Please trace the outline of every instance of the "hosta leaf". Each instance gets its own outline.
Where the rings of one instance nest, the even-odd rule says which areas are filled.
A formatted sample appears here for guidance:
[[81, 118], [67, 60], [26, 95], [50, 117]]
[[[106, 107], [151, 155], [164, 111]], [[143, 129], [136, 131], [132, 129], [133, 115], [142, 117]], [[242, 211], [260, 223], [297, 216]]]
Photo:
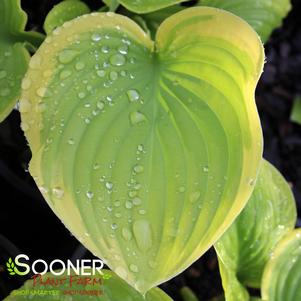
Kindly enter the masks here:
[[282, 239], [277, 246], [271, 258], [265, 268], [263, 275], [261, 292], [263, 300], [274, 301], [292, 301], [301, 300], [301, 289], [300, 285], [301, 279], [301, 229], [295, 229]]
[[291, 120], [292, 121], [301, 125], [301, 97], [299, 96], [300, 97], [296, 97], [294, 101], [293, 107], [292, 109], [290, 118]]
[[119, 4], [118, 0], [103, 0], [104, 3], [109, 7], [110, 11], [115, 11], [117, 8]]
[[244, 206], [252, 191], [262, 154], [262, 138], [259, 120], [254, 101], [254, 89], [262, 69], [264, 56], [262, 45], [250, 26], [231, 14], [211, 8], [191, 8], [176, 14], [165, 21], [158, 30], [155, 44], [131, 19], [112, 13], [94, 13], [71, 21], [48, 37], [32, 59], [25, 80], [31, 85], [24, 89], [20, 106], [22, 113], [22, 126], [28, 139], [33, 155], [30, 165], [30, 171], [51, 207], [73, 233], [95, 254], [104, 259], [115, 272], [142, 292], [176, 275], [201, 256], [226, 229]]
[[290, 0], [224, 0], [199, 0], [199, 4], [205, 6], [210, 6], [223, 9], [231, 12], [242, 18], [248, 22], [257, 32], [260, 36], [263, 42], [266, 42], [273, 30], [281, 25], [283, 18], [287, 15], [291, 8]]
[[78, 0], [65, 0], [54, 6], [50, 11], [46, 17], [44, 24], [44, 29], [47, 34], [50, 34], [55, 28], [60, 26], [67, 21], [71, 20], [76, 17], [86, 14], [90, 12], [89, 8], [85, 3]]
[[36, 46], [42, 41], [42, 37], [39, 33], [24, 32], [24, 30], [27, 19], [25, 12], [21, 9], [20, 0], [0, 0], [0, 79], [0, 122], [4, 120], [14, 107], [20, 94], [21, 88], [21, 81], [27, 69], [28, 62], [30, 57], [28, 52], [25, 47], [26, 43]]
[[239, 216], [232, 225], [215, 245], [216, 250], [218, 254], [225, 292], [228, 300], [236, 300], [239, 293], [245, 294], [238, 300], [249, 300], [249, 297], [242, 284], [254, 287], [260, 287], [263, 269], [276, 245], [283, 236], [294, 227], [296, 220], [296, 210], [294, 198], [290, 188], [286, 181], [282, 176], [271, 164], [264, 160], [262, 164], [255, 188], [251, 197], [247, 205]]
[[141, 18], [145, 24], [146, 28], [148, 29], [151, 34], [152, 38], [155, 38], [155, 35], [161, 23], [170, 16], [184, 9], [184, 7], [179, 5], [172, 5], [174, 6], [167, 7], [157, 11], [146, 14], [131, 17], [136, 21], [139, 21], [136, 23], [142, 23], [136, 18]]
[[[43, 286], [37, 277], [34, 284], [34, 280], [29, 280], [19, 289], [14, 291], [6, 298], [2, 301], [23, 301], [29, 299], [35, 301], [45, 300], [60, 301], [65, 300], [80, 301], [84, 300], [99, 301], [119, 301], [123, 300], [128, 301], [172, 301], [172, 299], [161, 290], [158, 287], [151, 290], [146, 294], [145, 298], [125, 282], [109, 270], [103, 270], [104, 277], [100, 275], [90, 276], [83, 276], [72, 273], [70, 277], [66, 272], [60, 276], [55, 276], [50, 273], [43, 275], [41, 279], [45, 284], [48, 278], [48, 283], [60, 283], [56, 285], [44, 284]], [[84, 285], [88, 278], [90, 278], [90, 284]], [[73, 295], [68, 294], [68, 292], [73, 292]], [[28, 295], [24, 295], [24, 291], [28, 293]], [[94, 280], [94, 284], [91, 283]]]
[[118, 0], [120, 4], [121, 4], [129, 10], [138, 13], [147, 13], [159, 10], [160, 9], [179, 3], [184, 2], [189, 0], [159, 0], [161, 1], [155, 0]]

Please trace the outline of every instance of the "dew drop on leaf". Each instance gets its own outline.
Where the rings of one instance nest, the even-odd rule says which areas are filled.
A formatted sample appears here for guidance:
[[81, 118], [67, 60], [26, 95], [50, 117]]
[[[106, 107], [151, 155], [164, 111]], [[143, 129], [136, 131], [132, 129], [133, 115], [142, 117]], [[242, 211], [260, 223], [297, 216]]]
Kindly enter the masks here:
[[99, 77], [104, 77], [106, 75], [106, 71], [102, 70], [99, 70], [96, 72]]
[[130, 102], [138, 101], [140, 98], [140, 96], [137, 90], [131, 89], [127, 91], [127, 95]]
[[104, 53], [108, 53], [109, 51], [109, 47], [107, 46], [102, 46], [101, 51]]
[[133, 264], [130, 264], [130, 267], [129, 267], [132, 272], [137, 273], [139, 270], [137, 266], [138, 265]]
[[128, 46], [126, 45], [122, 45], [118, 47], [118, 52], [122, 54], [127, 54], [128, 52]]
[[80, 70], [84, 69], [85, 65], [85, 63], [83, 62], [77, 62], [75, 65], [75, 69], [79, 71]]
[[141, 251], [146, 251], [150, 249], [152, 245], [152, 233], [150, 224], [147, 220], [141, 219], [143, 220], [138, 220], [134, 222], [133, 227], [133, 231], [136, 242], [138, 246]]
[[118, 73], [115, 71], [111, 71], [109, 75], [110, 79], [114, 81], [115, 79], [116, 81], [118, 77]]
[[63, 70], [60, 74], [60, 79], [63, 79], [61, 80], [65, 79], [71, 75], [73, 73], [69, 70]]
[[112, 223], [111, 226], [112, 230], [116, 230], [118, 227], [119, 226], [115, 223]]
[[101, 40], [101, 35], [98, 33], [93, 33], [91, 37], [91, 39], [95, 42], [97, 42]]
[[68, 49], [66, 49], [61, 52], [60, 53], [58, 57], [59, 62], [64, 63], [62, 64], [66, 64], [72, 61], [76, 56], [78, 54], [77, 51]]
[[97, 107], [99, 110], [103, 110], [104, 108], [104, 102], [100, 101], [97, 102]]
[[113, 183], [111, 182], [106, 182], [105, 185], [108, 190], [112, 190], [113, 188]]
[[139, 197], [135, 197], [134, 199], [133, 197], [132, 203], [137, 206], [139, 206], [142, 202], [140, 198]]
[[64, 190], [63, 189], [59, 187], [56, 187], [52, 189], [52, 193], [56, 196], [54, 197], [61, 198], [62, 198], [64, 194]]
[[135, 165], [133, 169], [135, 173], [140, 173], [144, 171], [144, 167], [141, 165], [137, 165], [139, 164]]
[[130, 120], [133, 125], [135, 125], [146, 121], [147, 120], [144, 114], [140, 113], [142, 112], [134, 111], [136, 112], [131, 112], [130, 115]]
[[87, 198], [91, 200], [94, 196], [94, 193], [91, 191], [87, 191], [86, 194]]
[[110, 63], [114, 66], [120, 66], [124, 65], [126, 61], [125, 56], [118, 53], [113, 55], [110, 58]]
[[132, 232], [127, 228], [123, 228], [122, 231], [122, 237], [125, 239], [123, 240], [130, 241], [132, 238]]

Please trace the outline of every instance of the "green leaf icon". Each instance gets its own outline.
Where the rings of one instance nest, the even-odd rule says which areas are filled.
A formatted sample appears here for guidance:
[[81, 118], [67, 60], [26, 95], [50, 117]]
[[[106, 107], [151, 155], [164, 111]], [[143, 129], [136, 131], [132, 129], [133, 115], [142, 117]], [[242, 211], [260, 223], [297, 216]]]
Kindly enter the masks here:
[[262, 134], [254, 99], [254, 90], [262, 70], [264, 57], [263, 48], [258, 36], [248, 24], [232, 14], [211, 8], [198, 7], [184, 10], [172, 16], [162, 23], [153, 42], [131, 19], [112, 13], [94, 13], [77, 18], [56, 29], [45, 41], [30, 61], [30, 67], [24, 80], [32, 83], [22, 94], [22, 125], [33, 154], [29, 169], [50, 206], [77, 238], [89, 249], [100, 257], [121, 277], [142, 293], [181, 272], [202, 255], [230, 225], [246, 203], [253, 189], [262, 155]]

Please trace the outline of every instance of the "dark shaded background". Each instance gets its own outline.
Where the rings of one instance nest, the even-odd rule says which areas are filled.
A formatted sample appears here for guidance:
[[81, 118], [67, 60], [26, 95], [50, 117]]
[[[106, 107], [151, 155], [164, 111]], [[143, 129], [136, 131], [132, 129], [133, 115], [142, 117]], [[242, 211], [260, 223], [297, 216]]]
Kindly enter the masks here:
[[[20, 127], [20, 117], [18, 111], [13, 111], [10, 115], [0, 126], [0, 190], [1, 194], [0, 209], [0, 301], [13, 289], [20, 286], [25, 279], [8, 276], [3, 264], [8, 258], [22, 252], [30, 256], [32, 260], [40, 258], [50, 261], [56, 258], [64, 260], [84, 257], [93, 258], [69, 232], [49, 208], [39, 192], [27, 170], [27, 166], [31, 155]], [[297, 95], [301, 95], [301, 0], [293, 0], [293, 9], [284, 22], [283, 26], [275, 31], [266, 46], [267, 61], [264, 72], [257, 89], [256, 97], [263, 128], [265, 143], [264, 156], [280, 170], [292, 186], [296, 199], [298, 211], [300, 217], [301, 202], [301, 126], [290, 122], [290, 114], [294, 99]], [[199, 260], [179, 276], [161, 286], [174, 300], [182, 300], [178, 289], [188, 284], [201, 300], [208, 300], [222, 292], [216, 257], [214, 251], [210, 250]], [[22, 5], [29, 15], [28, 29], [42, 30], [41, 26], [47, 13], [53, 5], [60, 1], [42, 0], [22, 0]], [[85, 0], [93, 10], [100, 7], [100, 0]]]

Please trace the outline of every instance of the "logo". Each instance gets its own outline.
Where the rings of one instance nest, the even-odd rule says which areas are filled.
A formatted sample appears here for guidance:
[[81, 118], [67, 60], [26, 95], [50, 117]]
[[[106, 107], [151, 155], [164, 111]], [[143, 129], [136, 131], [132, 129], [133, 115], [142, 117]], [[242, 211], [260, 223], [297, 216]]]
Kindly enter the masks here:
[[[85, 259], [77, 260], [74, 264], [70, 259], [65, 262], [59, 259], [55, 259], [48, 264], [45, 260], [41, 259], [37, 259], [30, 264], [30, 258], [25, 254], [20, 254], [14, 258], [14, 260], [10, 257], [6, 263], [6, 267], [9, 274], [13, 276], [14, 275], [25, 276], [31, 272], [36, 275], [43, 275], [49, 272], [55, 276], [59, 276], [64, 274], [68, 276], [73, 275], [90, 276], [100, 274], [104, 276], [102, 272], [104, 265], [103, 261], [99, 259]], [[105, 276], [108, 277], [108, 275]]]

